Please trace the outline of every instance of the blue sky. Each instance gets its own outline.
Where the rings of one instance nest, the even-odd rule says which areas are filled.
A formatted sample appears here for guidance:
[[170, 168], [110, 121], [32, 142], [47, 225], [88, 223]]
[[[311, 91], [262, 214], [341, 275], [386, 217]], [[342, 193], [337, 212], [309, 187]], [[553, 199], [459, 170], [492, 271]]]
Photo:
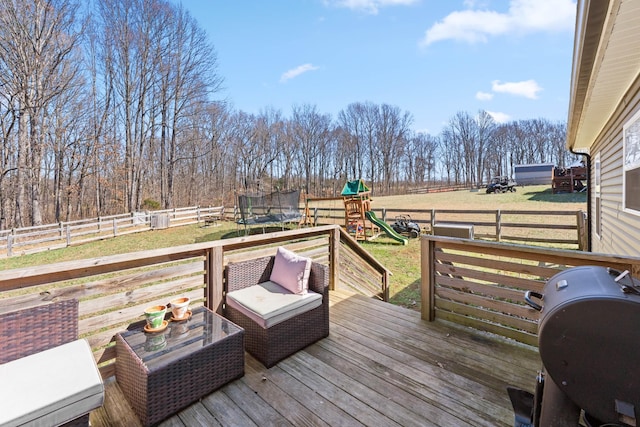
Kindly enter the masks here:
[[485, 109], [499, 122], [524, 119], [545, 118], [554, 121], [567, 121], [576, 6], [573, 0], [181, 0], [206, 31], [218, 55], [218, 72], [224, 79], [224, 90], [218, 95], [229, 100], [235, 109], [255, 114], [269, 107], [281, 110], [285, 116], [290, 116], [293, 105], [311, 104], [334, 118], [352, 102], [369, 102], [394, 105], [413, 114], [415, 131], [437, 134], [459, 110], [473, 114]]

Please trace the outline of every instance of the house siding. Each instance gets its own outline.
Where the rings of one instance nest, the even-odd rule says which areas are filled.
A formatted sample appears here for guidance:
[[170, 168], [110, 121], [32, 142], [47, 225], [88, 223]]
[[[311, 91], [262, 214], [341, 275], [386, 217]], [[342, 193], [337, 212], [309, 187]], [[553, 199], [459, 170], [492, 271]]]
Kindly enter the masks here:
[[[623, 126], [640, 108], [640, 78], [637, 77], [609, 121], [592, 147], [590, 153], [593, 159], [596, 153], [600, 152], [601, 170], [601, 236], [596, 235], [596, 224], [592, 224], [592, 252], [634, 256], [640, 255], [640, 215], [623, 211]], [[592, 199], [590, 217], [593, 222], [596, 217], [595, 188], [590, 188]], [[591, 182], [595, 182], [594, 171], [592, 166], [591, 175]]]

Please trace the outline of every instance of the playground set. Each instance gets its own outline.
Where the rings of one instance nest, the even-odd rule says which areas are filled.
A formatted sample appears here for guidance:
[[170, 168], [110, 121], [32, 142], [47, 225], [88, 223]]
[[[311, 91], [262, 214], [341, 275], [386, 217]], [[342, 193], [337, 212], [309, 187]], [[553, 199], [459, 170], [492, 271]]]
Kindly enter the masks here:
[[404, 245], [408, 243], [408, 239], [394, 230], [393, 227], [377, 217], [371, 208], [372, 201], [370, 188], [366, 185], [362, 179], [346, 182], [339, 197], [311, 198], [306, 198], [305, 209], [305, 219], [310, 222], [310, 211], [308, 205], [310, 201], [331, 200], [342, 200], [344, 204], [345, 214], [344, 226], [347, 232], [357, 240], [371, 240], [379, 236], [382, 230], [389, 237]]

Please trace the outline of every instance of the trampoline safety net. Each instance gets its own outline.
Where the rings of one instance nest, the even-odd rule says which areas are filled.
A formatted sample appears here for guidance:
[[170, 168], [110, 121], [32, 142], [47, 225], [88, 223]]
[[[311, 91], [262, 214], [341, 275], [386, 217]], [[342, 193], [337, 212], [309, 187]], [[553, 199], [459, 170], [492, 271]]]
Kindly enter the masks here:
[[281, 224], [300, 221], [301, 217], [299, 206], [299, 190], [294, 190], [290, 191], [276, 192], [262, 195], [238, 195], [238, 205], [240, 213], [240, 218], [237, 223], [245, 226], [254, 225], [260, 225]]

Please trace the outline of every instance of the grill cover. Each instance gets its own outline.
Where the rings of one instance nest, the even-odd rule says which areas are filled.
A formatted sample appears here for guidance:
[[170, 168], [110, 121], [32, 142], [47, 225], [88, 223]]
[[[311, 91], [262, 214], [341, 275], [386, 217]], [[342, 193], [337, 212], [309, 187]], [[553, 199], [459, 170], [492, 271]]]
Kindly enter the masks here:
[[637, 418], [640, 413], [640, 323], [640, 296], [632, 292], [636, 289], [630, 275], [616, 282], [615, 278], [620, 274], [602, 267], [588, 266], [568, 269], [552, 277], [545, 285], [542, 310], [539, 325], [539, 349], [543, 364], [547, 372], [570, 399], [587, 412], [601, 421], [613, 423]]

